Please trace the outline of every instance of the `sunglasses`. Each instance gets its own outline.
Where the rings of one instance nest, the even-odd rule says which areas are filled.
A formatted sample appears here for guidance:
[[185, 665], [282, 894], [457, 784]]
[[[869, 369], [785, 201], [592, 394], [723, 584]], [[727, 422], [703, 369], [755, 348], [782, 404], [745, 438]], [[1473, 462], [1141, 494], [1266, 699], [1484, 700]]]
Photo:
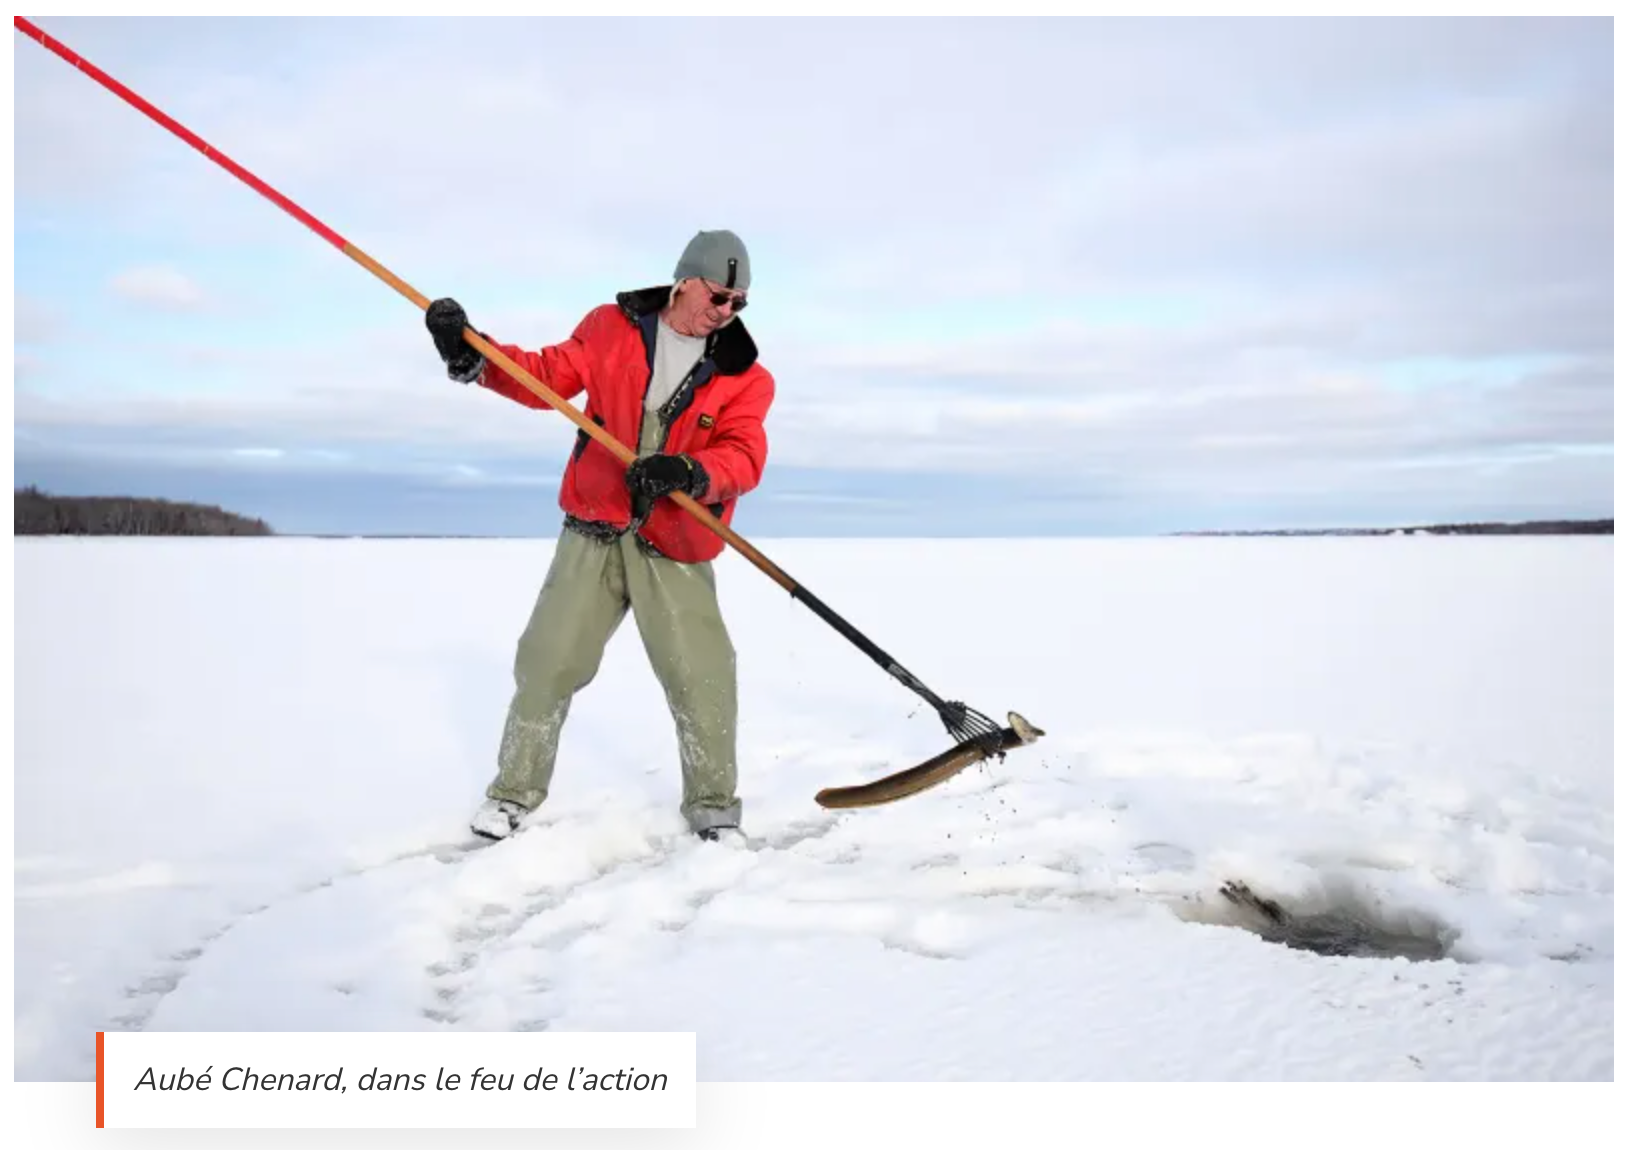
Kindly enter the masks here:
[[711, 304], [716, 307], [721, 307], [727, 304], [733, 304], [733, 313], [738, 314], [748, 306], [747, 297], [741, 293], [733, 293], [722, 290], [713, 290], [708, 297]]

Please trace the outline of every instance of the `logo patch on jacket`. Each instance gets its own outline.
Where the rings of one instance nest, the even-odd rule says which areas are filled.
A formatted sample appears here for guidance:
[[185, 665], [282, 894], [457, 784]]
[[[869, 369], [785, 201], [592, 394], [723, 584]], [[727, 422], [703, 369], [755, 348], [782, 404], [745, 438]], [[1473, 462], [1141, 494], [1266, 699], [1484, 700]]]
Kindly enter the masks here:
[[708, 429], [714, 426], [715, 420], [713, 416], [709, 414], [702, 414], [698, 420], [699, 427], [703, 429]]

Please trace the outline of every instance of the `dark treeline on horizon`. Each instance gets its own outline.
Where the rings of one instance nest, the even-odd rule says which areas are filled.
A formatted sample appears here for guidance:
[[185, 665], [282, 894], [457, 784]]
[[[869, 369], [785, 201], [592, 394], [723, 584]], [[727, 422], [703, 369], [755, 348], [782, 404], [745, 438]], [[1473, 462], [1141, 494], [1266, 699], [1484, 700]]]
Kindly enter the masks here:
[[31, 486], [15, 490], [14, 535], [212, 536], [273, 536], [273, 529], [263, 520], [239, 515], [211, 505], [151, 498], [115, 496], [54, 496]]
[[1259, 536], [1388, 535], [1400, 532], [1439, 535], [1614, 535], [1614, 519], [1592, 520], [1542, 520], [1515, 522], [1482, 522], [1404, 525], [1391, 527], [1228, 530], [1196, 530], [1176, 533], [1189, 536]]

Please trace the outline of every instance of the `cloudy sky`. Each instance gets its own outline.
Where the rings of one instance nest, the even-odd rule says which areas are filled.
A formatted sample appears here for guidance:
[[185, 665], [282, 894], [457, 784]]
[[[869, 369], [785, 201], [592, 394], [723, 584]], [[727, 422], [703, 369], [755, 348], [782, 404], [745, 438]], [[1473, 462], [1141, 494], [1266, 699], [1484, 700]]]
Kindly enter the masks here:
[[[768, 475], [736, 521], [747, 535], [1122, 533], [1612, 514], [1612, 50], [1610, 21], [1217, 22], [161, 20], [50, 18], [39, 24], [308, 209], [428, 296], [455, 295], [492, 336], [535, 346], [563, 339], [579, 316], [620, 289], [662, 282], [695, 229], [729, 226], [747, 238], [755, 267], [750, 326], [778, 383]], [[16, 480], [52, 490], [194, 498], [268, 518], [279, 531], [553, 534], [557, 476], [575, 430], [565, 419], [446, 381], [417, 309], [244, 185], [28, 38], [15, 31]]]

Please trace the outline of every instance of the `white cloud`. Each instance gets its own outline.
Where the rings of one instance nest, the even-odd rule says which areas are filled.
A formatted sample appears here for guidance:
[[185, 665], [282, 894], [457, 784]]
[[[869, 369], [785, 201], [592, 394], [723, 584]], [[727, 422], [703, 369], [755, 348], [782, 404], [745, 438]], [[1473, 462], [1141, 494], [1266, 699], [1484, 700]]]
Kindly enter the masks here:
[[167, 310], [195, 310], [204, 303], [204, 294], [192, 278], [174, 268], [162, 266], [146, 266], [126, 269], [113, 276], [108, 287], [117, 295], [131, 302]]
[[35, 344], [51, 342], [61, 337], [63, 333], [63, 320], [61, 315], [47, 304], [22, 292], [17, 292], [14, 301], [14, 342], [18, 344]]
[[14, 378], [20, 382], [36, 378], [46, 370], [44, 363], [40, 357], [29, 352], [17, 351], [14, 355]]

